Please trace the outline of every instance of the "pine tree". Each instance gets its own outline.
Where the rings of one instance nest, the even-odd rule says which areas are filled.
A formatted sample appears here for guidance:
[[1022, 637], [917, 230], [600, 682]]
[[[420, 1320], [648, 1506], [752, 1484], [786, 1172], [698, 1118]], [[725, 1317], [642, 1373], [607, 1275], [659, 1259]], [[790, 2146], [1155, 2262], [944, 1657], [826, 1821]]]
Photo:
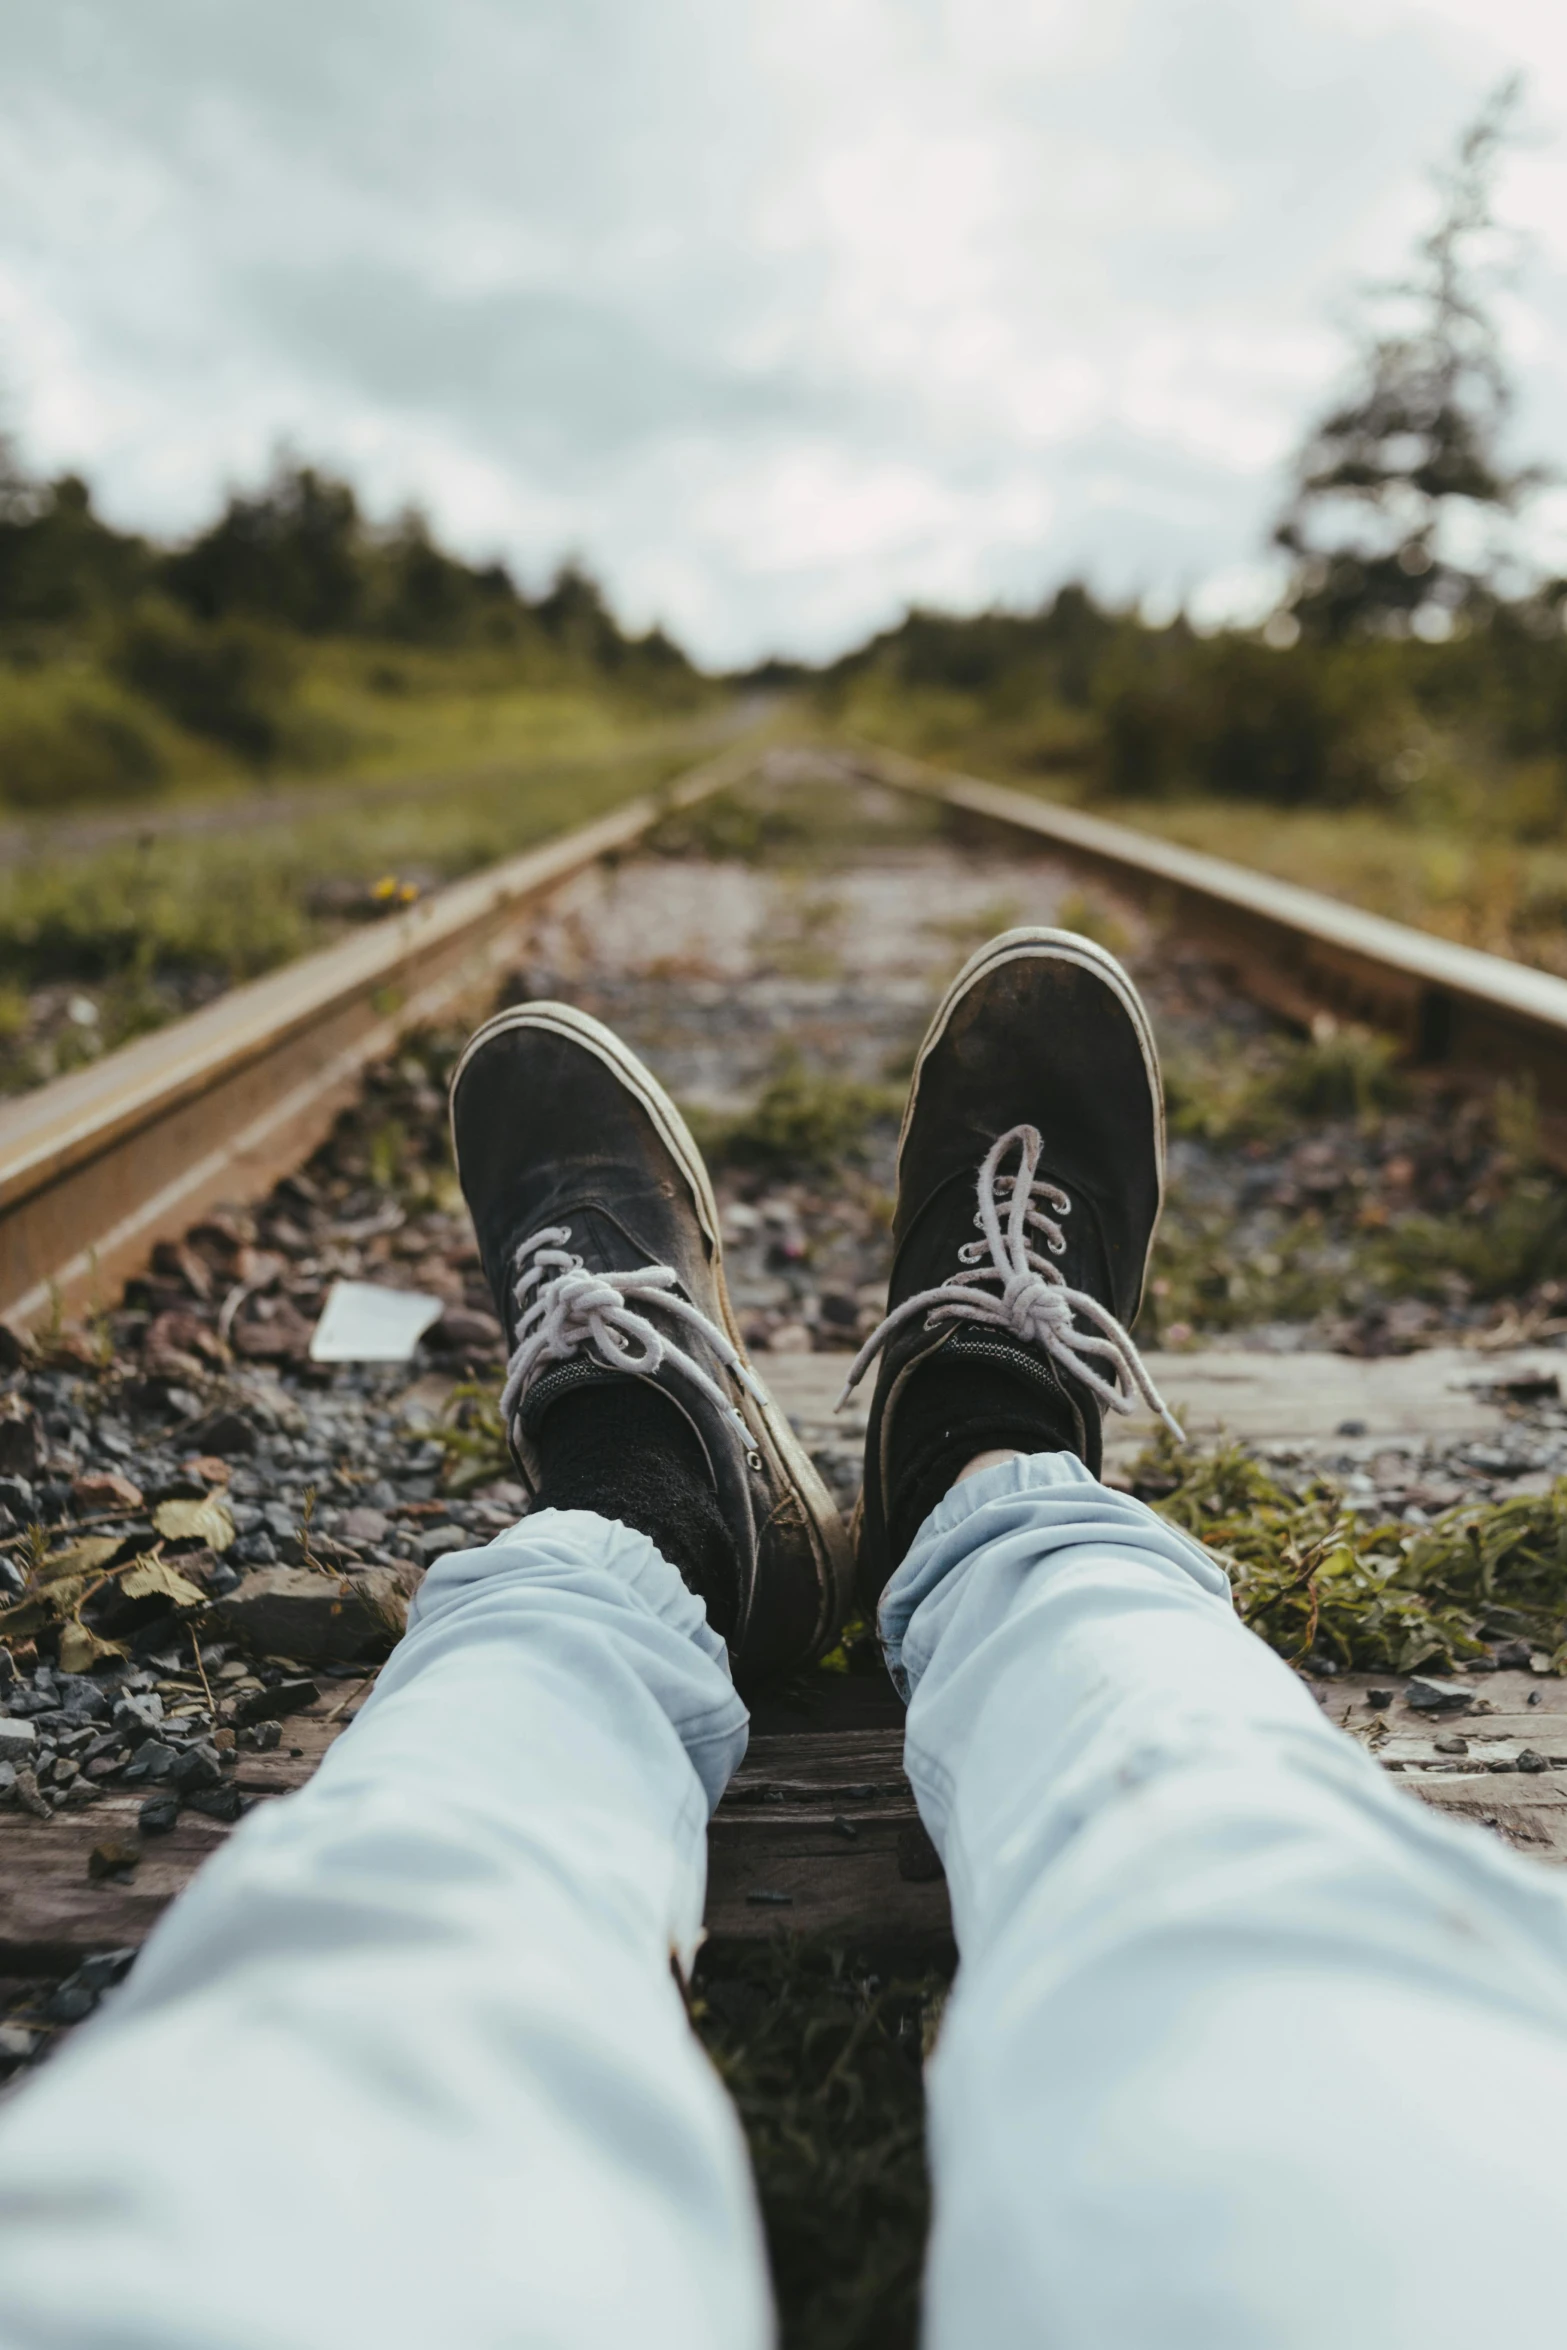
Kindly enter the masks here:
[[1493, 197], [1498, 162], [1510, 136], [1521, 85], [1515, 78], [1500, 86], [1461, 135], [1453, 162], [1437, 177], [1443, 205], [1436, 226], [1420, 242], [1411, 276], [1379, 291], [1384, 324], [1372, 325], [1360, 355], [1360, 384], [1313, 427], [1297, 461], [1294, 489], [1273, 538], [1295, 561], [1287, 608], [1305, 633], [1322, 639], [1371, 634], [1440, 636], [1491, 603], [1498, 571], [1495, 522], [1512, 515], [1545, 476], [1539, 468], [1509, 469], [1501, 452], [1512, 396], [1487, 298], [1497, 275]]

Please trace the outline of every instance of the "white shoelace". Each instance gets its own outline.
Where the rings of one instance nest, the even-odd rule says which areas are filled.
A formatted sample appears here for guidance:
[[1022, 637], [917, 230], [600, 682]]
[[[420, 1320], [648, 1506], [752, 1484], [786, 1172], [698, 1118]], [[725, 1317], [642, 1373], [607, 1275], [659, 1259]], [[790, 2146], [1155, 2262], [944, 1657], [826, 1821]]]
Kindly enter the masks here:
[[[889, 1338], [904, 1324], [923, 1314], [931, 1321], [964, 1320], [999, 1329], [1040, 1348], [1093, 1393], [1107, 1409], [1130, 1413], [1141, 1400], [1180, 1442], [1184, 1435], [1157, 1391], [1132, 1338], [1115, 1316], [1092, 1296], [1068, 1286], [1061, 1271], [1030, 1245], [1029, 1232], [1040, 1234], [1051, 1257], [1063, 1254], [1067, 1244], [1058, 1219], [1072, 1212], [1069, 1196], [1037, 1173], [1043, 1145], [1039, 1130], [1024, 1124], [999, 1137], [978, 1171], [976, 1223], [985, 1237], [958, 1249], [964, 1269], [945, 1283], [907, 1299], [885, 1319], [857, 1354], [838, 1402], [840, 1409]], [[1018, 1171], [1007, 1176], [999, 1172], [1004, 1158], [1016, 1148]], [[1010, 1193], [1003, 1226], [1001, 1192]], [[1074, 1315], [1095, 1326], [1086, 1330], [1075, 1326]]]
[[666, 1368], [679, 1374], [737, 1423], [750, 1452], [755, 1442], [735, 1404], [708, 1372], [634, 1306], [633, 1299], [653, 1304], [699, 1333], [720, 1360], [751, 1392], [760, 1394], [756, 1380], [726, 1335], [696, 1306], [678, 1293], [678, 1274], [668, 1266], [648, 1265], [610, 1274], [590, 1272], [570, 1247], [570, 1227], [549, 1227], [522, 1242], [515, 1253], [513, 1299], [518, 1315], [517, 1335], [500, 1401], [502, 1423], [515, 1439], [517, 1419], [528, 1390], [546, 1366], [587, 1352], [606, 1368], [649, 1377]]

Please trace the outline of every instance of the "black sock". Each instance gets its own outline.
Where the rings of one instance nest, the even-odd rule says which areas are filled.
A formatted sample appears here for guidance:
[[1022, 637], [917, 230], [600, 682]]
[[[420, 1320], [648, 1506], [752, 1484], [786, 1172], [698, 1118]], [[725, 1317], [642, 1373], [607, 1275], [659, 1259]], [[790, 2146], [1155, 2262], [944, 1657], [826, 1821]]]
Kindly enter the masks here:
[[893, 1413], [888, 1480], [888, 1531], [892, 1560], [901, 1563], [923, 1522], [971, 1459], [984, 1451], [1011, 1449], [1026, 1453], [1063, 1449], [1083, 1458], [1085, 1444], [1078, 1414], [1063, 1389], [1053, 1394], [1035, 1375], [943, 1352], [916, 1368]]
[[685, 1415], [671, 1399], [642, 1378], [617, 1375], [560, 1396], [545, 1412], [535, 1438], [543, 1475], [533, 1507], [590, 1510], [646, 1534], [705, 1604], [712, 1627], [724, 1638], [735, 1628], [737, 1561], [701, 1444]]

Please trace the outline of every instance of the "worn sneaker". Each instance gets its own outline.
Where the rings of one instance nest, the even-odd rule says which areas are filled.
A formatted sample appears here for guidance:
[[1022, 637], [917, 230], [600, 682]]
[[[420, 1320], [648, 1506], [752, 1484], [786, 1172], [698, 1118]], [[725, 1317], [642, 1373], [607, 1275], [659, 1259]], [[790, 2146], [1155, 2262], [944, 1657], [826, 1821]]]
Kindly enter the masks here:
[[[738, 1677], [753, 1682], [807, 1661], [834, 1641], [847, 1603], [852, 1572], [847, 1535], [826, 1487], [748, 1361], [725, 1287], [717, 1207], [702, 1158], [674, 1103], [628, 1048], [600, 1022], [566, 1004], [537, 1002], [504, 1011], [480, 1029], [465, 1048], [451, 1083], [451, 1122], [458, 1170], [511, 1356], [500, 1406], [513, 1457], [530, 1492], [540, 1492], [558, 1429], [574, 1430], [573, 1500], [653, 1532], [706, 1515], [717, 1543], [695, 1537], [675, 1559], [729, 1646]], [[684, 1476], [703, 1489], [645, 1509], [649, 1481]], [[589, 1468], [584, 1499], [581, 1465], [585, 1427]]]
[[1164, 1111], [1157, 1050], [1143, 1003], [1119, 962], [1094, 942], [1070, 932], [1024, 927], [995, 938], [972, 957], [949, 988], [921, 1045], [900, 1138], [890, 1311], [851, 1366], [843, 1401], [879, 1354], [856, 1531], [859, 1600], [872, 1617], [882, 1589], [925, 1517], [970, 1460], [985, 1449], [1070, 1450], [1099, 1473], [1102, 1411], [1148, 1407], [1179, 1435], [1128, 1333], [1139, 1307], [1163, 1193]]

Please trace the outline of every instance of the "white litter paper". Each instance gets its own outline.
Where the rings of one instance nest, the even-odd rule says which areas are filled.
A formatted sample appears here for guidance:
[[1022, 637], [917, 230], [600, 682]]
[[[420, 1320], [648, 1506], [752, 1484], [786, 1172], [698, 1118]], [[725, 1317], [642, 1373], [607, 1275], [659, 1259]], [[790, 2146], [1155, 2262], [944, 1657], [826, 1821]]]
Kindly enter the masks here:
[[409, 1360], [420, 1338], [441, 1316], [445, 1301], [423, 1293], [395, 1290], [368, 1283], [339, 1280], [332, 1287], [310, 1342], [309, 1357], [317, 1362], [400, 1362]]

